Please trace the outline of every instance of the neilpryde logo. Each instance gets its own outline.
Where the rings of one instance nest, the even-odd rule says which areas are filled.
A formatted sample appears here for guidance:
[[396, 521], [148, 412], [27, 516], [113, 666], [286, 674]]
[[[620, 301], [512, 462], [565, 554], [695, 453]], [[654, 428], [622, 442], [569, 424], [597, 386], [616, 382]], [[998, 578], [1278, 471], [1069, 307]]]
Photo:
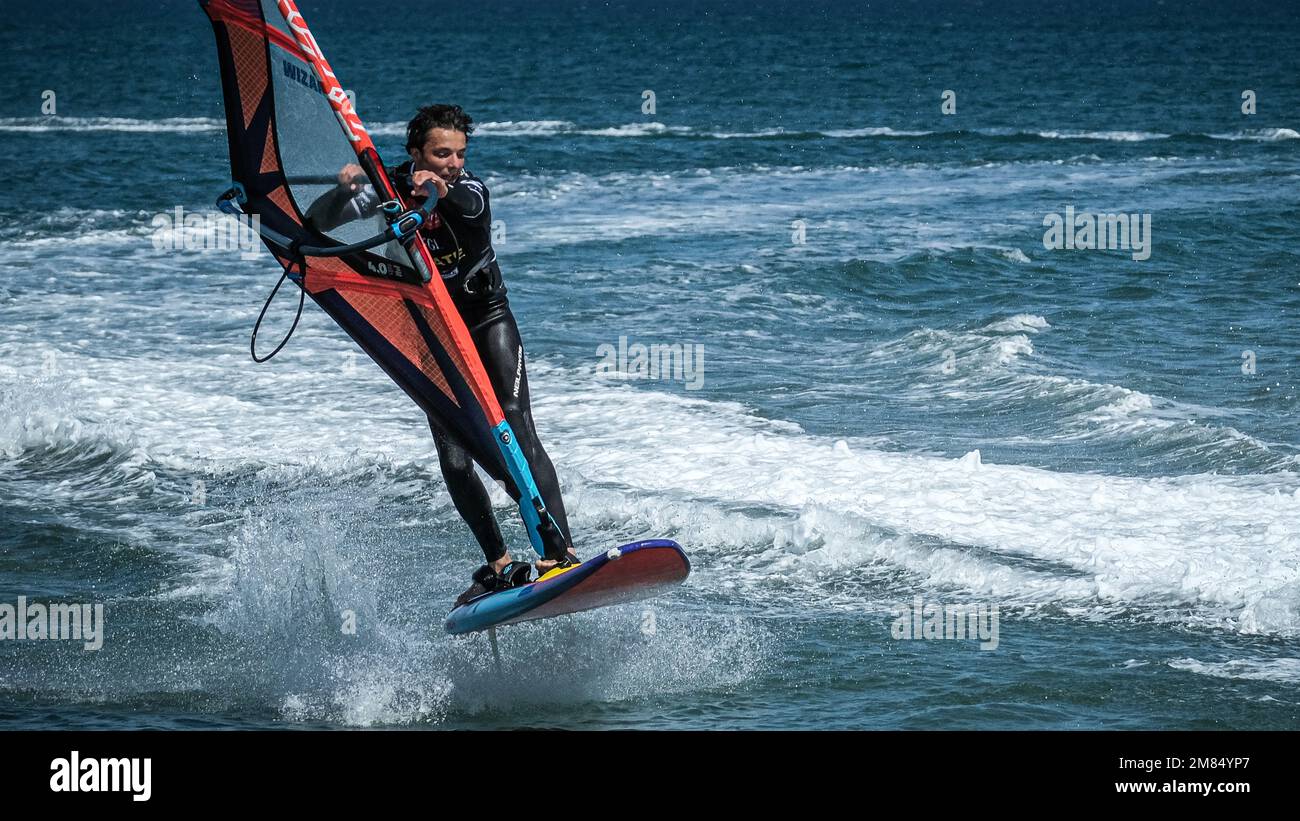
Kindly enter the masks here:
[[104, 604], [52, 603], [48, 604], [36, 603], [29, 604], [25, 596], [18, 596], [17, 606], [0, 602], [0, 640], [81, 640], [86, 651], [100, 650], [103, 642]]
[[55, 758], [49, 767], [53, 773], [50, 780], [50, 789], [54, 792], [128, 792], [133, 794], [132, 801], [148, 801], [151, 796], [151, 759], [125, 758], [80, 758], [79, 751], [73, 750], [68, 758]]

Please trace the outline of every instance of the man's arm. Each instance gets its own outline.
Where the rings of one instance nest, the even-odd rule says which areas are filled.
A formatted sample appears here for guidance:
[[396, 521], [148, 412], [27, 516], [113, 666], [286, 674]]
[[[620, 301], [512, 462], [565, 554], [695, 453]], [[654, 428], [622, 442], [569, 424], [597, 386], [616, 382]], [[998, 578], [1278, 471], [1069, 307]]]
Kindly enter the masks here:
[[377, 197], [372, 186], [368, 183], [360, 166], [349, 163], [339, 173], [337, 186], [316, 199], [309, 208], [305, 216], [310, 225], [320, 232], [327, 232], [345, 223], [365, 218], [377, 211]]
[[472, 222], [477, 222], [489, 219], [488, 198], [487, 189], [480, 181], [462, 176], [456, 182], [449, 186], [444, 200], [450, 205], [466, 220]]
[[464, 174], [454, 182], [449, 184], [430, 171], [418, 171], [413, 174], [397, 171], [401, 184], [406, 188], [414, 189], [411, 195], [417, 203], [423, 200], [423, 190], [415, 187], [430, 183], [436, 185], [439, 190], [439, 203], [445, 203], [464, 220], [473, 223], [484, 223], [490, 220], [489, 195], [486, 187], [482, 182], [468, 174]]

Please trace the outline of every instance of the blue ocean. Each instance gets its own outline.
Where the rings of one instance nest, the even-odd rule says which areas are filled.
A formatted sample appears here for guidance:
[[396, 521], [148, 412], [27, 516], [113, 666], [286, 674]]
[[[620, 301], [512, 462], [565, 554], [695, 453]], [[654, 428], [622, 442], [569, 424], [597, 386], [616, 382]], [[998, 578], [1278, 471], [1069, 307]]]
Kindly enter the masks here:
[[[0, 728], [1300, 729], [1300, 18], [1287, 3], [705, 2], [300, 3], [300, 9], [388, 163], [404, 160], [405, 123], [421, 104], [458, 103], [476, 120], [466, 165], [489, 185], [499, 258], [526, 347], [535, 421], [559, 474], [580, 555], [645, 538], [676, 539], [693, 561], [687, 582], [652, 600], [501, 629], [499, 670], [485, 635], [446, 637], [441, 622], [483, 555], [449, 499], [423, 413], [310, 299], [285, 350], [264, 365], [249, 359], [249, 333], [281, 269], [261, 243], [221, 248], [215, 200], [231, 179], [214, 32], [196, 2], [20, 3], [0, 16], [0, 173], [10, 187], [0, 204]], [[19, 603], [103, 605], [98, 643], [5, 634]], [[263, 355], [289, 331], [299, 301], [291, 285], [272, 300], [257, 341]], [[531, 552], [509, 496], [490, 485], [502, 529], [519, 559]]]

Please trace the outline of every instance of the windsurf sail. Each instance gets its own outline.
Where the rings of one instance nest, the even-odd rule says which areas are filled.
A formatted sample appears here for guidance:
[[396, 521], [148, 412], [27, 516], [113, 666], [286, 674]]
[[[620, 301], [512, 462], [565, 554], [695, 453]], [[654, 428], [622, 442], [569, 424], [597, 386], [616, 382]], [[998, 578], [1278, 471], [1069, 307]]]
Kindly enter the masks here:
[[[452, 438], [464, 446], [491, 477], [506, 483], [519, 500], [520, 511], [535, 550], [544, 556], [560, 531], [545, 506], [469, 334], [422, 240], [414, 233], [430, 213], [402, 203], [365, 128], [293, 0], [199, 0], [214, 29], [222, 81], [233, 185], [217, 203], [225, 212], [257, 215], [263, 240], [289, 276]], [[375, 216], [347, 222], [324, 232], [305, 217], [314, 202], [334, 190], [341, 169], [358, 164], [386, 206]], [[428, 197], [426, 208], [432, 208], [437, 196]]]

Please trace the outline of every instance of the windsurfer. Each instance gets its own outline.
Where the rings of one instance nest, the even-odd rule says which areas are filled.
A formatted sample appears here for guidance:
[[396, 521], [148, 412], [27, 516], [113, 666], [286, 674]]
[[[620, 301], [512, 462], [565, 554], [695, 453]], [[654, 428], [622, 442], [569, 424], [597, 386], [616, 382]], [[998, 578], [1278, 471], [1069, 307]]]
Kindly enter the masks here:
[[[556, 471], [540, 441], [532, 417], [523, 346], [492, 244], [489, 193], [485, 183], [464, 168], [468, 139], [473, 130], [472, 119], [457, 105], [432, 105], [421, 108], [408, 125], [406, 147], [411, 160], [388, 171], [404, 201], [423, 200], [425, 183], [436, 185], [438, 200], [431, 219], [419, 230], [470, 333], [506, 417], [529, 464], [544, 503], [559, 529], [547, 528], [546, 556], [535, 564], [539, 576], [549, 570], [576, 561]], [[482, 547], [488, 563], [473, 573], [473, 582], [457, 600], [456, 605], [482, 594], [528, 582], [530, 570], [528, 563], [512, 561], [494, 515], [487, 490], [476, 473], [471, 455], [430, 418], [429, 422], [443, 475], [456, 508]], [[343, 223], [377, 214], [381, 199], [358, 165], [348, 164], [338, 173], [338, 186], [315, 201], [306, 216], [318, 230], [327, 231]], [[519, 491], [508, 485], [513, 496]]]

